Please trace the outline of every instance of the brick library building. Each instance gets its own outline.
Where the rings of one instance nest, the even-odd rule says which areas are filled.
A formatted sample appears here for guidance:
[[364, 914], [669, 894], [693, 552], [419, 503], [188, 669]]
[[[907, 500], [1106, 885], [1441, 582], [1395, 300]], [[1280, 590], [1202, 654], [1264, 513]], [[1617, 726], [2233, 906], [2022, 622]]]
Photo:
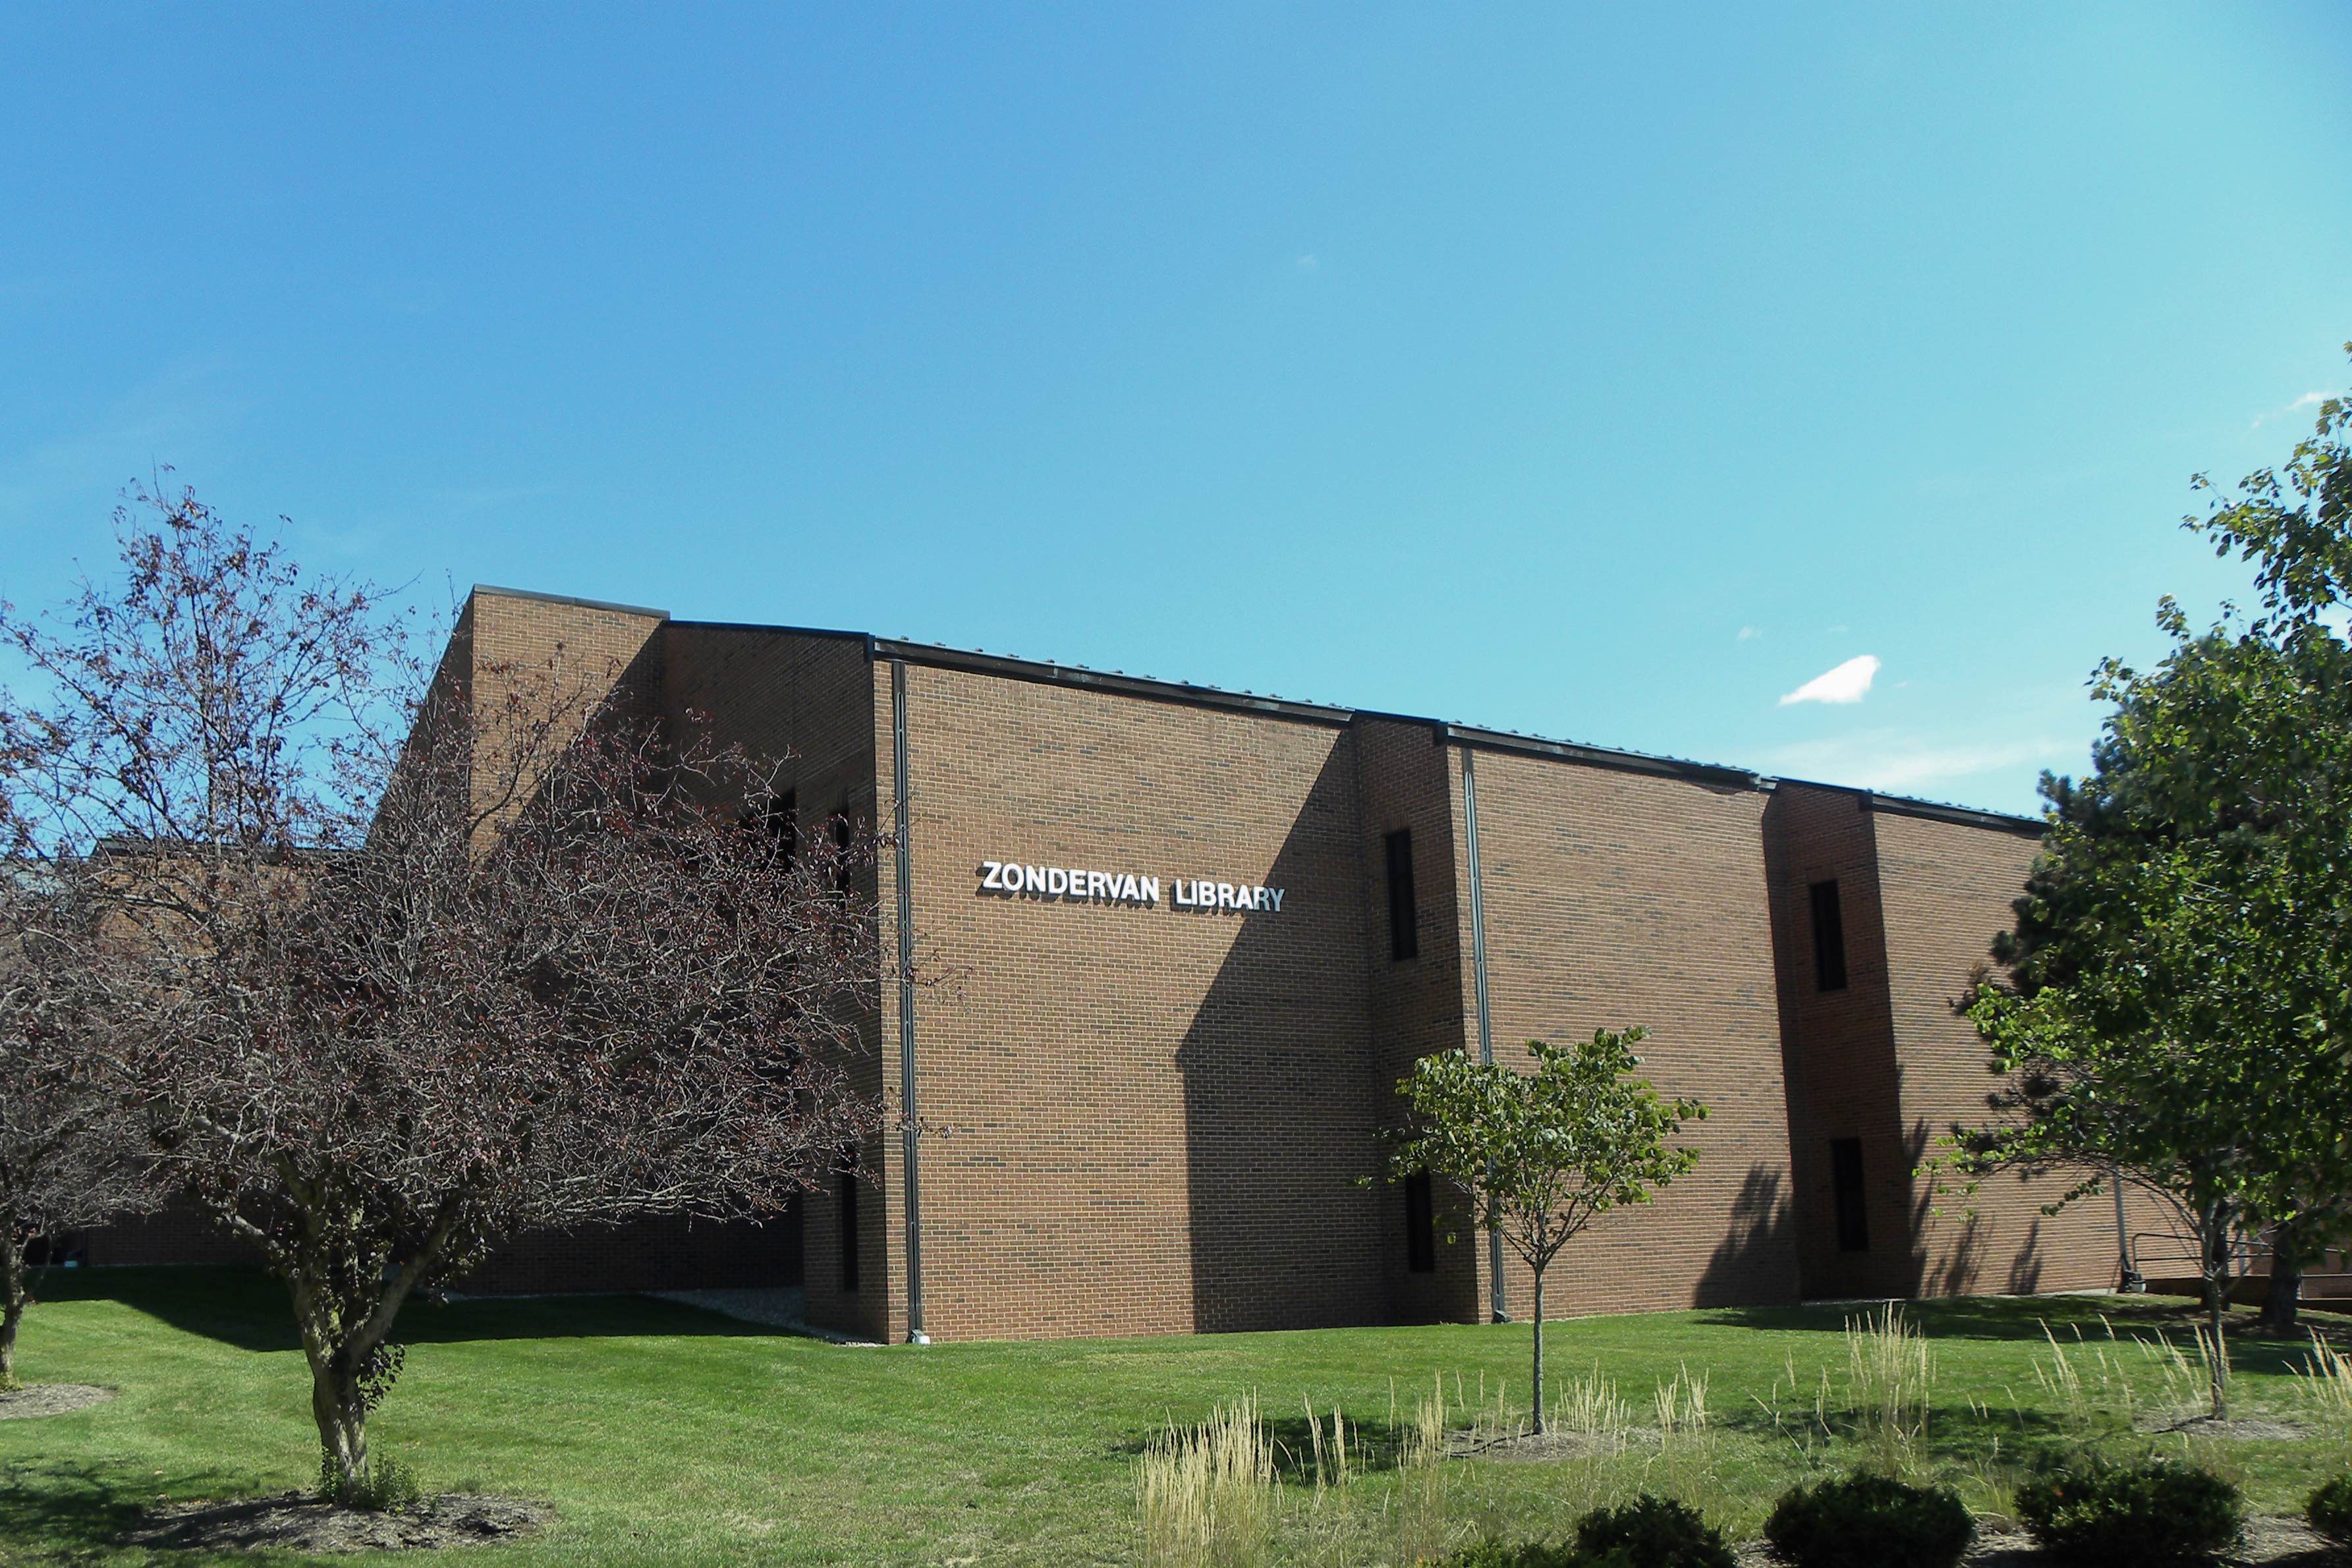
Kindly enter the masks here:
[[[1851, 1299], [2108, 1288], [2119, 1276], [2120, 1215], [2105, 1200], [2042, 1215], [2067, 1183], [2004, 1179], [1961, 1204], [1916, 1172], [1953, 1122], [1982, 1120], [1993, 1081], [1974, 1029], [1956, 1011], [2035, 857], [2038, 822], [1591, 746], [830, 631], [676, 620], [662, 612], [479, 587], [458, 622], [450, 658], [618, 669], [656, 713], [709, 715], [719, 740], [781, 757], [802, 820], [844, 816], [891, 837], [871, 877], [886, 955], [910, 950], [946, 984], [884, 986], [862, 1088], [903, 1101], [926, 1129], [861, 1151], [859, 1170], [763, 1226], [656, 1224], [520, 1238], [486, 1266], [477, 1289], [530, 1290], [800, 1286], [810, 1322], [872, 1339], [985, 1339], [1482, 1321], [1529, 1310], [1528, 1276], [1423, 1183], [1367, 1184], [1414, 1059], [1453, 1048], [1522, 1062], [1527, 1042], [1643, 1025], [1643, 1076], [1711, 1108], [1685, 1134], [1700, 1162], [1653, 1204], [1602, 1216], [1552, 1268], [1546, 1303], [1558, 1315]], [[136, 1232], [92, 1239], [93, 1263], [158, 1255]]]

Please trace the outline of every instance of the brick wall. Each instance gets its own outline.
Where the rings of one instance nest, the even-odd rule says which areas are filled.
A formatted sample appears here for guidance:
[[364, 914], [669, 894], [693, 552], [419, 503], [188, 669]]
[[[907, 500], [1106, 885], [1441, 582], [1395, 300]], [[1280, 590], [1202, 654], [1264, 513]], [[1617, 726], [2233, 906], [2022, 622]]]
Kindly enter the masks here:
[[[1771, 910], [1790, 1091], [1792, 1167], [1806, 1297], [1844, 1299], [1909, 1294], [1918, 1274], [1908, 1251], [1912, 1220], [1910, 1173], [1917, 1159], [1905, 1143], [1899, 1077], [1893, 1052], [1889, 962], [1880, 906], [1880, 874], [1872, 819], [1863, 808], [1867, 797], [1853, 792], [1783, 784], [1774, 791], [1765, 819], [1768, 862], [1772, 868]], [[1857, 1139], [1862, 1146], [1868, 1251], [1840, 1248], [1829, 1149], [1834, 1139]], [[1809, 889], [1825, 880], [1836, 882], [1843, 919], [1847, 981], [1843, 989], [1823, 990], [1819, 983]]]
[[[1358, 763], [1361, 860], [1376, 1115], [1383, 1127], [1401, 1124], [1403, 1106], [1394, 1088], [1421, 1057], [1463, 1047], [1475, 1037], [1461, 983], [1468, 963], [1454, 868], [1462, 849], [1455, 833], [1456, 785], [1433, 725], [1360, 718], [1353, 726]], [[1397, 1321], [1477, 1321], [1482, 1311], [1478, 1264], [1480, 1239], [1456, 1194], [1435, 1192], [1433, 1271], [1412, 1273], [1402, 1188], [1383, 1184], [1378, 1207], [1378, 1243], [1386, 1268], [1391, 1317]], [[1399, 828], [1410, 831], [1416, 909], [1417, 955], [1395, 959], [1389, 924], [1385, 840]]]
[[[1702, 1152], [1699, 1164], [1650, 1205], [1606, 1215], [1563, 1253], [1548, 1278], [1548, 1311], [1559, 1315], [1796, 1299], [1797, 1250], [1790, 1203], [1789, 1140], [1762, 845], [1763, 794], [1482, 748], [1475, 758], [1493, 1032], [1496, 1059], [1523, 1064], [1528, 1040], [1574, 1041], [1601, 1027], [1648, 1026], [1643, 1072], [1663, 1093], [1706, 1100], [1711, 1118], [1688, 1129], [1687, 1141]], [[1515, 1317], [1531, 1310], [1531, 1279], [1507, 1254], [1507, 1301]]]
[[561, 1291], [789, 1287], [802, 1280], [802, 1206], [797, 1203], [764, 1224], [745, 1221], [719, 1223], [664, 1217], [621, 1224], [583, 1226], [569, 1232], [528, 1232], [499, 1247], [483, 1266], [451, 1288], [467, 1293], [506, 1294]]
[[[1394, 1084], [1423, 1054], [1476, 1046], [1465, 771], [1475, 751], [1495, 1045], [1499, 1059], [1523, 1065], [1525, 1042], [1645, 1024], [1645, 1074], [1712, 1109], [1688, 1133], [1702, 1161], [1653, 1206], [1605, 1217], [1555, 1266], [1548, 1305], [1556, 1315], [1795, 1299], [2105, 1284], [2115, 1270], [2112, 1207], [2040, 1217], [2049, 1184], [2000, 1184], [1970, 1215], [1940, 1215], [1913, 1170], [1937, 1131], [1982, 1111], [1983, 1048], [1950, 1008], [2031, 862], [2031, 837], [1845, 791], [1617, 763], [1393, 718], [1103, 682], [836, 634], [670, 621], [657, 614], [482, 591], [469, 603], [442, 670], [495, 701], [504, 689], [479, 672], [510, 669], [582, 711], [616, 680], [630, 712], [779, 757], [806, 835], [836, 812], [887, 835], [893, 813], [892, 661], [905, 659], [921, 1145], [926, 1329], [943, 1338], [1045, 1336], [1480, 1319], [1488, 1301], [1484, 1241], [1443, 1192], [1434, 1269], [1412, 1271], [1402, 1190], [1359, 1183], [1380, 1169], [1378, 1130], [1399, 1117]], [[905, 1173], [896, 1132], [858, 1152], [857, 1289], [845, 1287], [837, 1185], [762, 1228], [663, 1222], [517, 1238], [467, 1284], [486, 1290], [804, 1282], [813, 1320], [877, 1338], [908, 1331]], [[898, 1080], [896, 873], [888, 843], [856, 891], [877, 901], [884, 958], [861, 1046], [842, 1063], [861, 1092], [895, 1100]], [[1157, 876], [1156, 905], [991, 892], [979, 876], [985, 861]], [[1863, 1141], [1870, 1250], [1838, 1248], [1827, 1148], [1842, 1137]], [[1814, 982], [1808, 886], [1835, 879], [1844, 918], [1848, 984], [1826, 993]], [[1390, 939], [1385, 842], [1411, 831], [1417, 952], [1399, 959]], [[1179, 909], [1173, 882], [1196, 878], [1282, 888], [1280, 911]], [[170, 1252], [167, 1226], [100, 1232], [94, 1261]], [[1527, 1313], [1531, 1284], [1515, 1261], [1505, 1271], [1509, 1310]]]
[[[617, 698], [614, 710], [630, 722], [657, 719], [664, 676], [664, 612], [552, 599], [479, 587], [470, 596], [454, 646], [464, 649], [467, 663], [462, 676], [477, 713], [474, 787], [477, 799], [487, 800], [504, 784], [515, 744], [528, 745], [529, 723], [551, 721], [559, 733], [567, 723], [574, 731], [607, 698]], [[456, 668], [444, 664], [444, 679], [458, 676]]]
[[[2021, 894], [2039, 843], [2034, 837], [1880, 809], [1871, 814], [1878, 846], [1888, 962], [1896, 979], [1892, 996], [1892, 1046], [1902, 1086], [1901, 1131], [1905, 1150], [1932, 1156], [1935, 1140], [1957, 1122], [1981, 1124], [1988, 1117], [1986, 1097], [1996, 1086], [1976, 1030], [1953, 1006], [1969, 991], [1972, 969], [1988, 961], [1992, 937], [2013, 924], [2012, 900]], [[1912, 1185], [1914, 1293], [1922, 1295], [2072, 1289], [2113, 1286], [2120, 1269], [2111, 1198], [2077, 1203], [2053, 1217], [2040, 1213], [2078, 1177], [1997, 1178], [1969, 1199], [1936, 1196], [1924, 1179]], [[2139, 1199], [2127, 1205], [2127, 1225], [2153, 1229], [2162, 1223], [2152, 1203]]]
[[[917, 666], [908, 676], [916, 926], [942, 986], [920, 1001], [919, 1108], [940, 1129], [922, 1150], [927, 1327], [940, 1337], [1097, 1334], [1380, 1321], [1388, 1310], [1376, 1197], [1355, 1185], [1373, 1166], [1374, 1098], [1365, 994], [1366, 933], [1355, 763], [1347, 729]], [[981, 863], [998, 860], [1160, 876], [1158, 905], [1073, 902], [982, 891]], [[1283, 888], [1282, 910], [1240, 914], [1175, 908], [1173, 879], [1193, 877]]]
[[[2074, 1176], [1999, 1177], [1971, 1195], [1931, 1168], [1954, 1124], [1982, 1125], [1996, 1085], [1974, 1027], [1957, 1012], [1997, 932], [2009, 927], [2038, 842], [2032, 833], [1954, 819], [1855, 791], [1783, 782], [1768, 814], [1777, 952], [1791, 1076], [1792, 1124], [1808, 1297], [1849, 1298], [2085, 1289], [2113, 1285], [2119, 1270], [2113, 1200], [2104, 1197], [2046, 1217], [2039, 1211], [2073, 1184]], [[1866, 1252], [1840, 1249], [1828, 1146], [1837, 1137], [1861, 1140], [1869, 1243]], [[1844, 991], [1823, 993], [1817, 984], [1808, 885], [1833, 878], [1840, 885], [1849, 980]], [[2154, 1228], [2162, 1223], [2153, 1204], [2136, 1198], [2126, 1205], [2131, 1228]]]
[[[777, 784], [794, 795], [798, 833], [805, 839], [827, 833], [833, 816], [846, 816], [863, 831], [887, 825], [887, 785], [878, 784], [876, 673], [864, 637], [776, 631], [767, 628], [672, 622], [665, 637], [665, 715], [679, 734], [706, 723], [716, 739], [778, 763]], [[890, 1281], [898, 1277], [887, 1258], [887, 1236], [895, 1208], [878, 1180], [885, 1173], [879, 1142], [857, 1152], [861, 1175], [832, 1178], [800, 1204], [793, 1278], [803, 1284], [810, 1321], [863, 1337], [890, 1333]], [[896, 1078], [887, 1070], [878, 996], [874, 1014], [861, 1021], [864, 1047], [838, 1062], [857, 1092], [878, 1100]], [[859, 1276], [856, 1291], [844, 1288], [840, 1193], [843, 1181], [857, 1182]], [[856, 881], [860, 897], [877, 899], [888, 872], [867, 868]], [[879, 696], [880, 744], [888, 742], [887, 686]]]
[[89, 1231], [82, 1238], [89, 1266], [169, 1264], [247, 1264], [258, 1261], [258, 1250], [191, 1205], [175, 1203], [154, 1215], [127, 1218]]

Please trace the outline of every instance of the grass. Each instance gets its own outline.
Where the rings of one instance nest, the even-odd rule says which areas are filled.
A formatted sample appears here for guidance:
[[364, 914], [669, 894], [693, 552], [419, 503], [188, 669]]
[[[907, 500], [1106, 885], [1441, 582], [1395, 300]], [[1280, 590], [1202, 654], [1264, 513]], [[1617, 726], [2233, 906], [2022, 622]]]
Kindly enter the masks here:
[[[1622, 1442], [1601, 1485], [1551, 1464], [1429, 1458], [1437, 1397], [1452, 1427], [1507, 1425], [1527, 1380], [1527, 1327], [1440, 1326], [1113, 1341], [853, 1349], [782, 1336], [668, 1303], [622, 1296], [421, 1307], [404, 1322], [407, 1371], [371, 1427], [373, 1445], [417, 1468], [428, 1488], [510, 1492], [553, 1502], [558, 1523], [535, 1542], [465, 1552], [471, 1565], [670, 1563], [1132, 1564], [1145, 1554], [1138, 1491], [1148, 1453], [1245, 1400], [1261, 1411], [1284, 1500], [1270, 1526], [1276, 1561], [1361, 1563], [1479, 1530], [1559, 1537], [1582, 1506], [1638, 1481], [1681, 1491], [1739, 1534], [1753, 1533], [1776, 1493], [1812, 1469], [1861, 1462], [1897, 1440], [1908, 1464], [1954, 1479], [1979, 1509], [1999, 1508], [2018, 1463], [2085, 1436], [2115, 1446], [2183, 1440], [2132, 1437], [2115, 1389], [2130, 1383], [2141, 1408], [2162, 1400], [2170, 1344], [2192, 1346], [2188, 1303], [2118, 1298], [1962, 1300], [1906, 1306], [1903, 1344], [1854, 1342], [1846, 1329], [1860, 1309], [1739, 1310], [1575, 1321], [1549, 1328], [1559, 1418]], [[244, 1270], [159, 1268], [52, 1277], [23, 1334], [23, 1377], [110, 1384], [121, 1396], [85, 1413], [0, 1424], [0, 1563], [142, 1561], [110, 1541], [144, 1502], [298, 1489], [317, 1473], [303, 1367], [277, 1286]], [[2345, 1427], [2326, 1423], [2350, 1382], [2340, 1366], [2312, 1376], [2308, 1344], [2233, 1342], [2239, 1408], [2299, 1418], [2331, 1434], [2319, 1441], [2211, 1444], [2262, 1511], [2287, 1512], [2347, 1459]], [[2320, 1319], [2338, 1345], [2352, 1343], [2352, 1321]]]

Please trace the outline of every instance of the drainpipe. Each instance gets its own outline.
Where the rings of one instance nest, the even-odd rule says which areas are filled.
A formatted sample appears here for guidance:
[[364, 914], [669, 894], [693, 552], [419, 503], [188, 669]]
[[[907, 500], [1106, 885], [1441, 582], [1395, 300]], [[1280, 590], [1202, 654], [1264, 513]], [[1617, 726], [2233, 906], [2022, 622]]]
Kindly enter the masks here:
[[2136, 1267], [2126, 1226], [2125, 1199], [2119, 1168], [2110, 1171], [2110, 1179], [2114, 1193], [2116, 1229], [2121, 1268], [2119, 1289], [2125, 1293], [2142, 1292], [2147, 1289], [2146, 1280]]
[[[1461, 749], [1475, 1005], [1481, 1064], [1490, 1064], [1494, 1061], [1482, 886], [1482, 879], [1473, 749], [1465, 745]], [[1498, 1228], [1488, 1228], [1491, 1318], [1495, 1322], [1508, 1322], [1503, 1268], [1503, 1241]]]
[[913, 975], [914, 949], [905, 663], [891, 659], [891, 694], [894, 758], [896, 891], [898, 956], [898, 1015], [901, 1079], [906, 1273], [908, 1296], [908, 1342], [929, 1344], [923, 1316], [917, 1113], [915, 993]]

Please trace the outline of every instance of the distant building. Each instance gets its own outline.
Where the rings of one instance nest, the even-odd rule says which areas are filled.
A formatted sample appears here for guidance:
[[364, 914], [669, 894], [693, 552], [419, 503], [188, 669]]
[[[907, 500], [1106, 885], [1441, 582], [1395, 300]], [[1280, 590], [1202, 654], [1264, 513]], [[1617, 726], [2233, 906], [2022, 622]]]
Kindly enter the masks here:
[[[1412, 1060], [1454, 1047], [1523, 1061], [1526, 1041], [1645, 1024], [1644, 1072], [1664, 1091], [1706, 1100], [1698, 1167], [1649, 1206], [1607, 1216], [1561, 1257], [1547, 1295], [1559, 1314], [2112, 1285], [2119, 1270], [2116, 1213], [2105, 1201], [2042, 1216], [2065, 1183], [2002, 1181], [1968, 1205], [1937, 1202], [1914, 1169], [1954, 1121], [1980, 1119], [1992, 1082], [1972, 1028], [1953, 1011], [2027, 875], [2038, 822], [1622, 752], [836, 632], [682, 621], [656, 611], [478, 587], [447, 658], [618, 669], [632, 705], [672, 721], [708, 714], [720, 740], [793, 757], [786, 778], [803, 832], [836, 816], [905, 836], [873, 877], [887, 955], [906, 926], [936, 987], [885, 987], [862, 1087], [915, 1100], [917, 1170], [896, 1134], [860, 1152], [864, 1172], [764, 1227], [657, 1224], [520, 1239], [485, 1268], [481, 1288], [532, 1290], [799, 1283], [813, 1321], [874, 1337], [1003, 1338], [1475, 1320], [1528, 1309], [1529, 1279], [1423, 1184], [1362, 1186]], [[97, 1263], [188, 1250], [136, 1227], [93, 1250]]]

